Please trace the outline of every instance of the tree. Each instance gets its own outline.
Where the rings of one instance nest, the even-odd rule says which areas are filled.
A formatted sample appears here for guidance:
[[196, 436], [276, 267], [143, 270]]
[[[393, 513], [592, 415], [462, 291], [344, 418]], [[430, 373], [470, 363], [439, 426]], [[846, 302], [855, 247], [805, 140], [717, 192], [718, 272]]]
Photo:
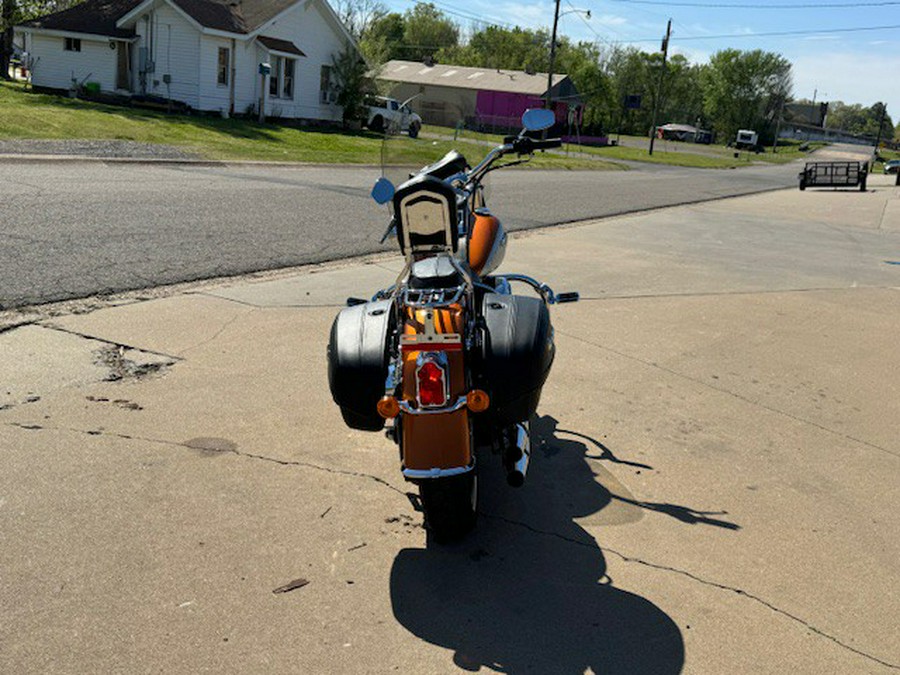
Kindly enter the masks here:
[[370, 86], [370, 81], [366, 78], [368, 67], [355, 46], [349, 42], [345, 42], [343, 49], [337, 54], [332, 56], [332, 72], [338, 89], [337, 104], [343, 107], [343, 121], [345, 125], [364, 116], [364, 98]]
[[549, 32], [543, 29], [535, 31], [519, 28], [508, 29], [497, 26], [489, 26], [473, 33], [466, 46], [458, 46], [442, 49], [436, 56], [437, 60], [443, 63], [452, 63], [456, 65], [510, 70], [539, 71], [546, 72], [549, 62]]
[[882, 118], [882, 112], [885, 112], [881, 130], [881, 138], [888, 141], [893, 136], [894, 126], [890, 115], [886, 113], [885, 104], [878, 102], [867, 108], [860, 104], [847, 104], [841, 101], [834, 101], [829, 104], [826, 126], [829, 128], [842, 130], [851, 134], [868, 136], [875, 138], [878, 134], [878, 125]]
[[360, 40], [360, 48], [370, 65], [374, 67], [393, 59], [405, 58], [404, 37], [406, 25], [404, 17], [398, 13], [389, 13], [375, 18], [364, 31]]
[[[578, 92], [578, 99], [584, 106], [584, 114], [582, 118], [582, 130], [589, 135], [606, 133], [611, 127], [615, 108], [611, 104], [611, 80], [601, 66], [602, 54], [600, 50], [595, 44], [584, 42], [573, 44], [565, 38], [557, 47], [557, 61], [560, 72], [564, 72], [570, 77]], [[578, 101], [567, 101], [570, 105]]]
[[791, 65], [782, 55], [760, 50], [746, 51], [726, 49], [716, 53], [711, 57], [709, 65], [703, 72], [704, 96], [704, 110], [714, 127], [728, 139], [734, 138], [738, 130], [744, 128], [758, 131], [761, 137], [771, 139], [779, 109], [784, 101], [789, 98], [792, 90]]
[[457, 46], [459, 39], [459, 28], [432, 4], [419, 3], [405, 13], [404, 18], [404, 40], [406, 52], [404, 58], [415, 61], [433, 57], [441, 49]]
[[333, 5], [335, 11], [350, 33], [356, 40], [360, 40], [372, 24], [388, 13], [384, 4], [378, 0], [336, 0]]
[[[869, 136], [878, 137], [882, 140], [889, 140], [892, 138], [894, 125], [889, 114], [887, 114], [886, 105], [882, 102], [877, 102], [867, 109], [867, 118], [863, 133]], [[879, 131], [879, 124], [882, 125]]]
[[0, 44], [0, 78], [8, 80], [10, 77], [9, 71], [12, 54], [13, 36], [13, 26], [15, 25], [18, 12], [15, 0], [2, 0], [3, 4], [0, 14]]

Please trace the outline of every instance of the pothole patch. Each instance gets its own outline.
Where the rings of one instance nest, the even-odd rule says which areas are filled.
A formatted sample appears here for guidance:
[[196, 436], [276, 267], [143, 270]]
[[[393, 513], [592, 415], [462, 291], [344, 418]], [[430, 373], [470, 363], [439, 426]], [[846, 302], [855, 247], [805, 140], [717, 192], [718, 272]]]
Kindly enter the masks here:
[[236, 452], [238, 447], [236, 443], [227, 439], [214, 437], [199, 437], [183, 442], [184, 446], [198, 451], [202, 456], [216, 456], [225, 453], [231, 453]]
[[175, 364], [173, 360], [164, 356], [113, 345], [108, 345], [96, 351], [95, 363], [108, 369], [108, 373], [104, 380], [111, 381], [138, 380], [163, 373], [167, 368]]

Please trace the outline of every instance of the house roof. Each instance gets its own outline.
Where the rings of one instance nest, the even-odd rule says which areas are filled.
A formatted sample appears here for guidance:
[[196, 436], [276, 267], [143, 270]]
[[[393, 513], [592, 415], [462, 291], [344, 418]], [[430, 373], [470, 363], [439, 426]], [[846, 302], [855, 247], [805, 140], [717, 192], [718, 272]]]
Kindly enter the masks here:
[[[297, 4], [298, 0], [170, 0], [179, 8], [205, 28], [240, 34], [251, 33], [293, 5]], [[147, 0], [87, 0], [72, 8], [20, 24], [24, 27], [119, 37], [134, 37], [134, 30], [117, 28], [116, 22]]]
[[173, 0], [174, 3], [204, 27], [235, 33], [250, 33], [298, 2], [295, 0]]
[[140, 4], [141, 0], [85, 0], [84, 2], [69, 9], [22, 23], [20, 26], [24, 27], [99, 35], [124, 38], [134, 37], [134, 30], [117, 28], [116, 23], [119, 18]]
[[[546, 95], [548, 78], [548, 73], [529, 73], [522, 71], [467, 67], [442, 64], [430, 66], [420, 62], [393, 60], [386, 63], [378, 75], [379, 79], [397, 82], [489, 91], [529, 94], [536, 96]], [[557, 73], [554, 76], [554, 94], [558, 96], [576, 92], [567, 74]]]
[[305, 57], [307, 55], [293, 43], [289, 41], [260, 35], [256, 39], [268, 50], [273, 51], [287, 53]]

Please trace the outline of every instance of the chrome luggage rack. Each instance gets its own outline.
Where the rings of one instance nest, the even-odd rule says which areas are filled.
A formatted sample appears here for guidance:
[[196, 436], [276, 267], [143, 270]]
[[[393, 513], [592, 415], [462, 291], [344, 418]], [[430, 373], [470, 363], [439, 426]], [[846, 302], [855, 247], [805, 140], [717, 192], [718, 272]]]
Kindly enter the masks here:
[[402, 303], [408, 306], [418, 308], [433, 308], [449, 306], [460, 302], [466, 290], [464, 285], [451, 288], [425, 289], [413, 289], [406, 287], [401, 292], [401, 299]]

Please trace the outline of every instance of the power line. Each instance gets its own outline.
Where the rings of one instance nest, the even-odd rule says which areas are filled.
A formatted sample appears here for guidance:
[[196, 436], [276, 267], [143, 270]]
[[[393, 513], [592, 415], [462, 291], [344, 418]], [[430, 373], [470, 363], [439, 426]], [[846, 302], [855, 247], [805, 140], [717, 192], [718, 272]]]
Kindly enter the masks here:
[[595, 36], [597, 40], [605, 43], [609, 46], [613, 48], [617, 46], [614, 42], [604, 37], [595, 29], [593, 27], [583, 15], [580, 10], [574, 7], [570, 0], [566, 0], [567, 4], [585, 25]]
[[487, 26], [491, 26], [509, 29], [517, 27], [512, 24], [490, 17], [483, 18], [478, 15], [464, 11], [458, 9], [438, 0], [431, 0], [427, 3], [425, 3], [420, 0], [410, 0], [411, 4], [415, 5], [424, 4], [430, 4], [437, 5], [442, 13], [447, 14], [461, 18], [471, 22]]
[[847, 2], [825, 3], [795, 3], [771, 5], [754, 3], [718, 3], [688, 2], [678, 1], [672, 2], [657, 0], [612, 0], [617, 3], [632, 4], [705, 8], [738, 9], [736, 8], [767, 10], [798, 9], [843, 8], [876, 7], [900, 5], [900, 0], [877, 0], [873, 2]]
[[[696, 36], [673, 37], [672, 40], [686, 41], [743, 38], [750, 38], [826, 34], [845, 33], [900, 29], [900, 25], [883, 25], [866, 27], [826, 29], [814, 29], [790, 31], [778, 31], [772, 32], [728, 34]], [[656, 42], [659, 38], [630, 39], [630, 42]]]

